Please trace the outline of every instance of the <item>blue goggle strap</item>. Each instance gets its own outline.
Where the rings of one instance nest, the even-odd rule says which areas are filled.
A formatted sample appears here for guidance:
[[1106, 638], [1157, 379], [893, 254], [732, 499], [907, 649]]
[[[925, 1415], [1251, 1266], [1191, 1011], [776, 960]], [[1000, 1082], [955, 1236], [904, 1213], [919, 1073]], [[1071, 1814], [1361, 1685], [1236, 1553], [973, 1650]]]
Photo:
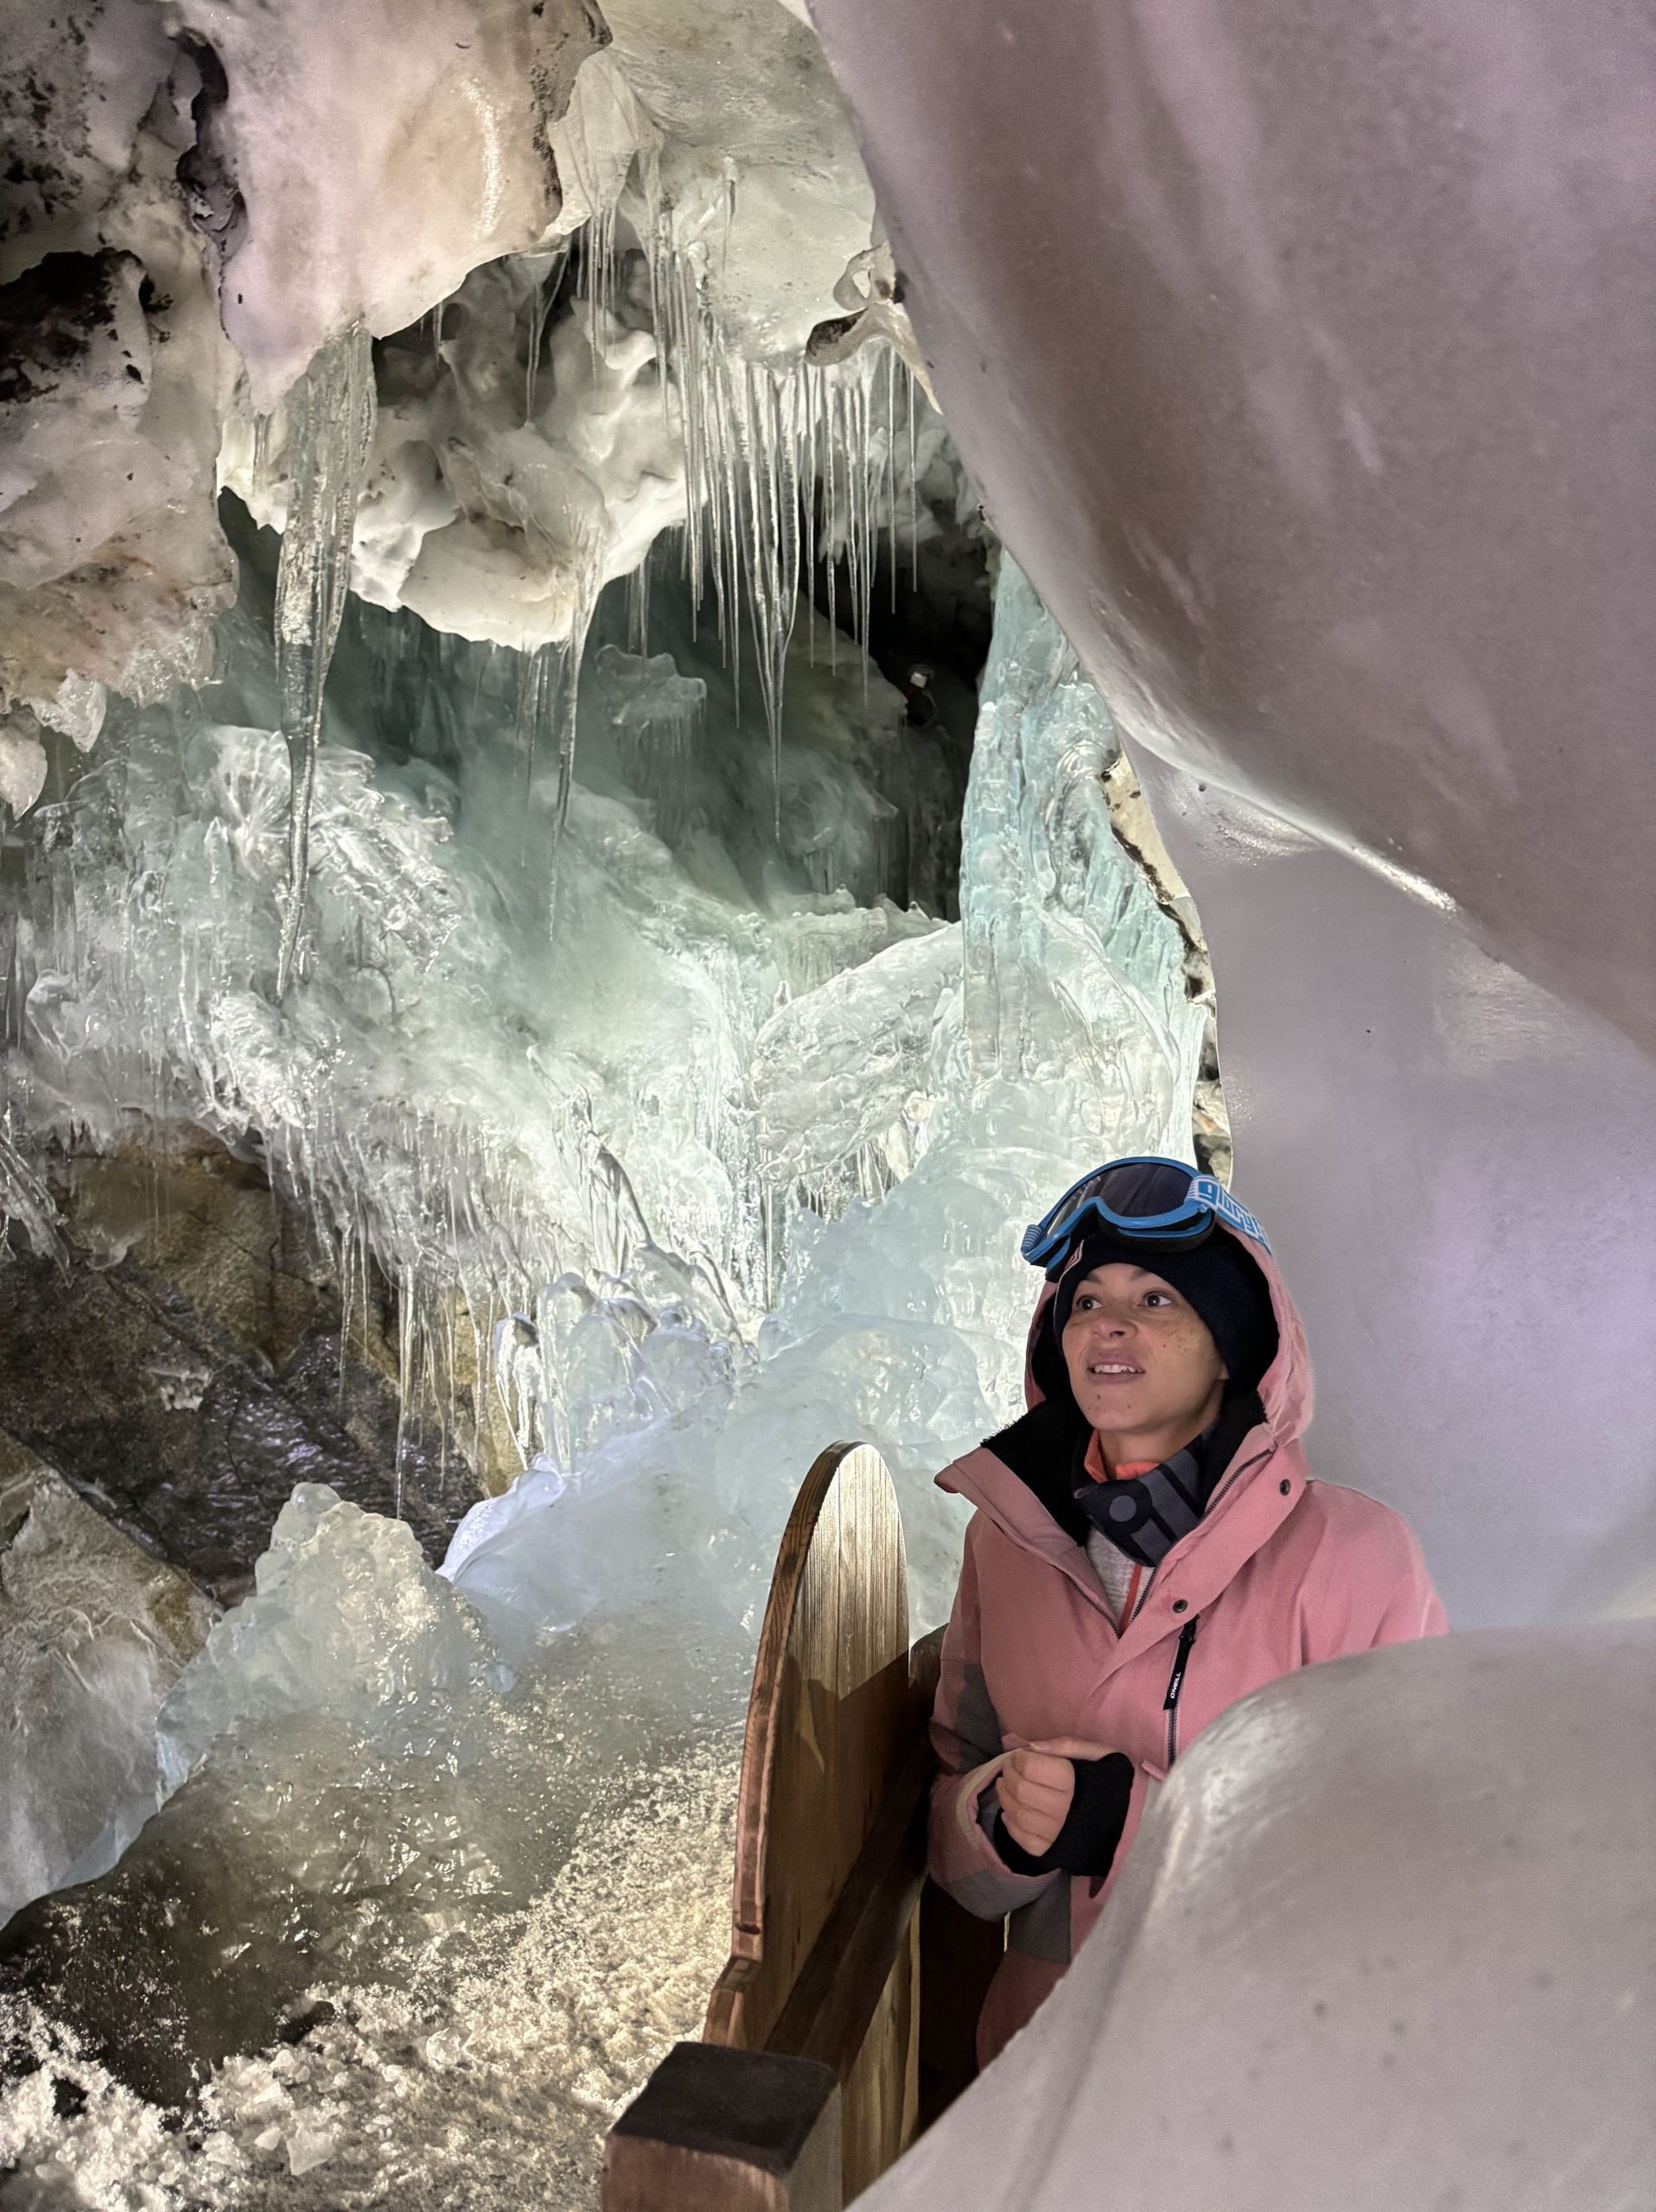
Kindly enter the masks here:
[[1260, 1223], [1215, 1178], [1200, 1174], [1192, 1182], [1190, 1198], [1209, 1208], [1217, 1217], [1258, 1244], [1269, 1255], [1271, 1249]]
[[1022, 1255], [1031, 1264], [1045, 1267], [1054, 1255], [1073, 1246], [1078, 1229], [1090, 1218], [1115, 1230], [1127, 1240], [1151, 1243], [1174, 1238], [1207, 1218], [1222, 1220], [1270, 1253], [1270, 1245], [1259, 1222], [1214, 1178], [1193, 1173], [1188, 1192], [1180, 1205], [1156, 1215], [1124, 1216], [1116, 1212], [1097, 1196], [1089, 1197], [1072, 1211], [1067, 1211], [1068, 1192], [1051, 1211], [1044, 1222], [1030, 1225], [1020, 1243]]

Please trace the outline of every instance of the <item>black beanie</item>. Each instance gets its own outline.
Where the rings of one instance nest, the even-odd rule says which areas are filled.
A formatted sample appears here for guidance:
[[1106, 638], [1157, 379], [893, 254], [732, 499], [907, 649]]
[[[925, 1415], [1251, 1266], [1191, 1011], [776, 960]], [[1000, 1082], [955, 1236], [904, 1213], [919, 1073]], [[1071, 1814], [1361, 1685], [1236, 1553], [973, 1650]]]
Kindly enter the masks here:
[[1072, 1256], [1057, 1287], [1050, 1310], [1054, 1339], [1059, 1346], [1080, 1283], [1098, 1267], [1121, 1262], [1154, 1273], [1181, 1294], [1209, 1329], [1234, 1389], [1255, 1389], [1276, 1355], [1277, 1332], [1268, 1287], [1262, 1274], [1235, 1236], [1218, 1228], [1199, 1245], [1181, 1249], [1156, 1250], [1101, 1233], [1086, 1239]]

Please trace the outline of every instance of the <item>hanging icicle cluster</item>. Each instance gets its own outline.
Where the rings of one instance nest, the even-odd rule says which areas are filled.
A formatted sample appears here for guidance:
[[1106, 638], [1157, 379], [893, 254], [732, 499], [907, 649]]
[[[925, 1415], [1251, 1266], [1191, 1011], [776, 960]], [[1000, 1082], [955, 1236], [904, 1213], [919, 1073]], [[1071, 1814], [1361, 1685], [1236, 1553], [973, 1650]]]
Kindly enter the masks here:
[[658, 202], [652, 212], [649, 270], [657, 337], [680, 413], [685, 448], [689, 519], [685, 540], [687, 570], [697, 598], [711, 589], [721, 632], [730, 650], [744, 600], [752, 630], [765, 718], [774, 749], [780, 744], [784, 671], [805, 563], [818, 557], [825, 563], [829, 620], [838, 625], [837, 566], [844, 559], [850, 579], [850, 629], [860, 644], [867, 642], [878, 528], [882, 519], [895, 543], [899, 508], [899, 436], [908, 452], [908, 485], [914, 480], [915, 396], [909, 372], [889, 346], [868, 345], [835, 364], [749, 359], [732, 347], [707, 296], [696, 263], [674, 244], [672, 210]]
[[[828, 619], [838, 626], [838, 563], [845, 563], [850, 596], [846, 627], [866, 644], [879, 529], [890, 533], [894, 588], [899, 516], [906, 505], [909, 537], [914, 534], [917, 397], [909, 370], [889, 345], [869, 343], [838, 362], [749, 358], [732, 343], [707, 290], [706, 270], [721, 263], [725, 239], [685, 239], [654, 167], [647, 162], [625, 210], [643, 250], [665, 404], [673, 410], [684, 440], [688, 512], [684, 557], [694, 598], [713, 601], [719, 635], [739, 678], [739, 627], [744, 607], [751, 630], [764, 718], [774, 755], [780, 746], [785, 667], [801, 586], [812, 559], [825, 563]], [[580, 289], [591, 306], [594, 341], [615, 316], [628, 246], [613, 207], [594, 219], [582, 244]], [[641, 582], [640, 649], [646, 645]]]

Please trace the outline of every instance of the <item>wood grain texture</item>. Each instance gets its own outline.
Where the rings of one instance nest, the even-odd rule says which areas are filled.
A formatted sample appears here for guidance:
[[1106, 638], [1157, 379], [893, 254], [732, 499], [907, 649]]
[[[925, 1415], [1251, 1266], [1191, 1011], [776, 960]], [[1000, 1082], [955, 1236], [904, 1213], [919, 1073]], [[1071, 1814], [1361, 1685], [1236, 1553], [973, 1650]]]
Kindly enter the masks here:
[[917, 2110], [918, 1945], [914, 1911], [923, 1865], [923, 1736], [927, 1702], [910, 1669], [905, 1550], [895, 1492], [881, 1458], [869, 1447], [840, 1444], [823, 1454], [811, 1469], [785, 1530], [761, 1634], [748, 1723], [739, 1802], [731, 1956], [712, 1993], [704, 2035], [707, 2042], [747, 2050], [809, 2050], [834, 2066], [842, 2083], [845, 2189], [848, 2199], [893, 2161], [913, 2134]]
[[704, 2044], [677, 2044], [607, 2137], [602, 2189], [602, 2212], [841, 2212], [843, 2194], [839, 2084], [831, 2069], [810, 2060], [719, 2049]]

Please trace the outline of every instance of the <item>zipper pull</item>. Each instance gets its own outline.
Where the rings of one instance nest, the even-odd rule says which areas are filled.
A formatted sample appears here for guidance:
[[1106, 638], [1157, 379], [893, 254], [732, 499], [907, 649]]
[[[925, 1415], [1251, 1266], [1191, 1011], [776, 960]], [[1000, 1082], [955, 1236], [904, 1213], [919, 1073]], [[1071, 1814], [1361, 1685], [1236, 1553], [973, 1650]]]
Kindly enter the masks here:
[[1181, 1632], [1163, 1707], [1167, 1717], [1166, 1737], [1166, 1756], [1168, 1770], [1171, 1770], [1178, 1754], [1177, 1710], [1188, 1658], [1196, 1636], [1200, 1616], [1192, 1618]]
[[1163, 1706], [1163, 1711], [1171, 1713], [1176, 1709], [1191, 1649], [1196, 1637], [1200, 1616], [1191, 1619], [1182, 1629], [1177, 1644], [1175, 1660]]

